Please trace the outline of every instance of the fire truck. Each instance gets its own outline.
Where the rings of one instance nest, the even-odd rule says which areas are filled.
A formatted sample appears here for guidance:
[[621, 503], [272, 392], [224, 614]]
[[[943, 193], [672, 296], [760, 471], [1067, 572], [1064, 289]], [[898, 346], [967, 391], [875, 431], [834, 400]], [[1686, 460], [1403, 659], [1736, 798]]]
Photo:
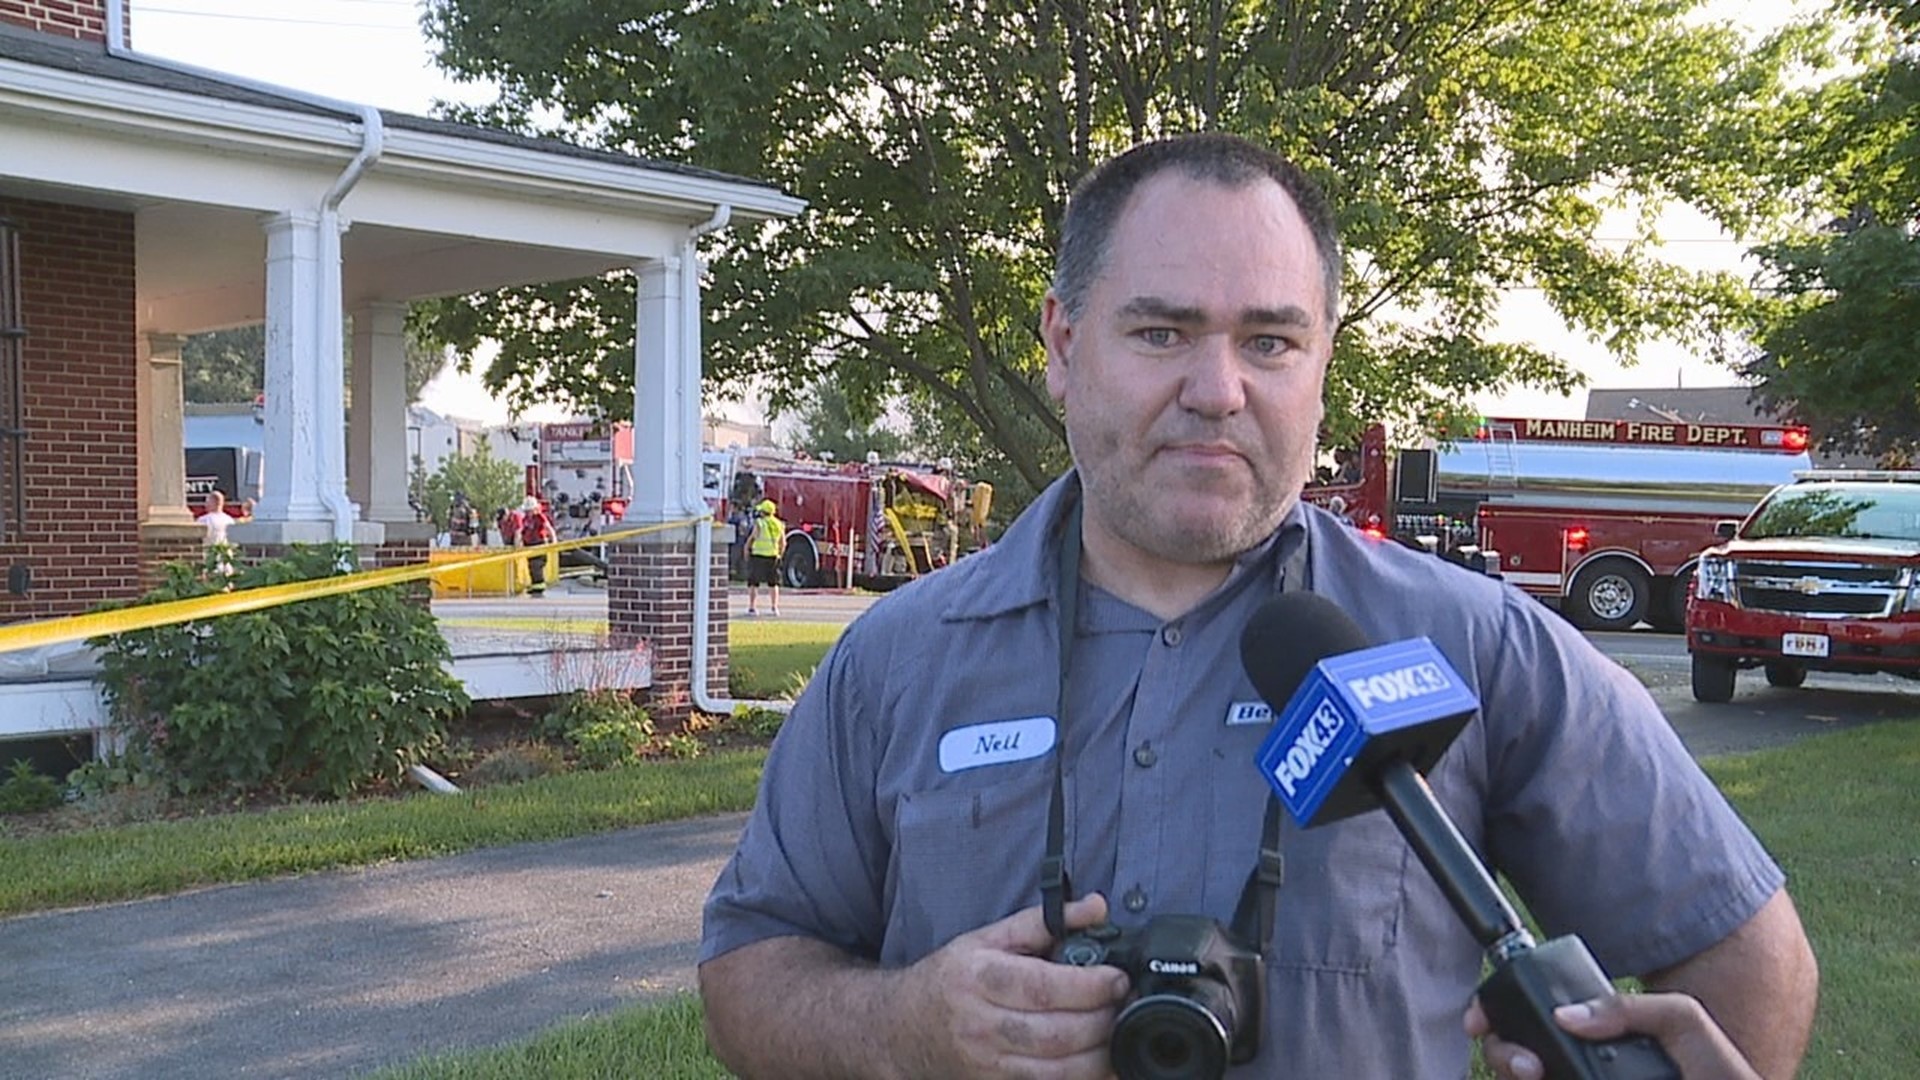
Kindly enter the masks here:
[[1887, 672], [1920, 679], [1920, 471], [1813, 470], [1774, 491], [1742, 522], [1721, 523], [1722, 542], [1702, 555], [1685, 621], [1694, 695], [1701, 702], [1722, 703], [1732, 698], [1739, 669], [1761, 667], [1770, 686], [1798, 688], [1810, 670], [1856, 673]]
[[1464, 561], [1497, 552], [1499, 573], [1586, 629], [1627, 629], [1644, 620], [1665, 631], [1678, 632], [1685, 623], [1687, 591], [1700, 552], [1716, 542], [1719, 521], [1745, 515], [1768, 491], [1810, 466], [1806, 428], [1659, 421], [1489, 418], [1467, 437], [1389, 456], [1383, 428], [1370, 428], [1359, 449], [1357, 478], [1309, 487], [1306, 498], [1342, 513], [1362, 529], [1436, 549]]
[[[771, 500], [788, 531], [779, 569], [781, 584], [793, 588], [828, 586], [888, 589], [947, 565], [987, 544], [985, 528], [991, 506], [992, 486], [958, 478], [949, 467], [886, 462], [840, 463], [817, 461], [762, 450], [740, 453], [708, 452], [704, 487], [718, 520], [742, 520], [760, 500]], [[737, 529], [742, 541], [749, 529]]]
[[570, 539], [601, 530], [606, 521], [619, 521], [631, 497], [632, 426], [578, 421], [542, 424], [538, 430], [537, 463], [527, 466], [526, 491], [545, 504], [561, 539]]

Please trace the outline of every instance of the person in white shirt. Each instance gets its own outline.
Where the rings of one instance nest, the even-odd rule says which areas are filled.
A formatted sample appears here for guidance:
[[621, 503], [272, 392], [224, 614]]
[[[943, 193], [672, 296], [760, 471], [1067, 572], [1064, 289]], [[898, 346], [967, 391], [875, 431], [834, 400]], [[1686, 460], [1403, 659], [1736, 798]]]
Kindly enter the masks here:
[[227, 530], [237, 520], [225, 511], [226, 499], [222, 491], [216, 490], [209, 494], [206, 511], [198, 519], [207, 529], [206, 543], [210, 546], [229, 544]]

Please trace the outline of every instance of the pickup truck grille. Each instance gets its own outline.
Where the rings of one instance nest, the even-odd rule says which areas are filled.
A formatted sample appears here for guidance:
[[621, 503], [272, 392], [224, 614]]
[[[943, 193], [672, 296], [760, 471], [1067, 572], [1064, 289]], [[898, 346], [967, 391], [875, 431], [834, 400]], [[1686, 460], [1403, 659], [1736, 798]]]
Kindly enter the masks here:
[[1794, 563], [1771, 561], [1740, 561], [1735, 563], [1733, 575], [1741, 606], [1748, 610], [1815, 616], [1854, 617], [1887, 617], [1896, 611], [1907, 588], [1908, 570], [1896, 565], [1845, 563]]

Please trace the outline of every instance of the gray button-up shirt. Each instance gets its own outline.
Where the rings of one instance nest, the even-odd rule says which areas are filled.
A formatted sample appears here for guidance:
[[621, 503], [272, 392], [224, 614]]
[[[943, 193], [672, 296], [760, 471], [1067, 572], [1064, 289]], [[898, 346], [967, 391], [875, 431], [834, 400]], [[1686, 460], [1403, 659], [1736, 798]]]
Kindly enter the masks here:
[[[1096, 588], [1083, 588], [1065, 725], [1056, 723], [1055, 529], [1069, 483], [1053, 484], [995, 546], [885, 597], [843, 634], [794, 708], [770, 754], [756, 809], [706, 905], [702, 961], [770, 936], [809, 936], [889, 966], [910, 964], [959, 934], [1036, 904], [1055, 753], [1064, 771], [1067, 864], [1076, 893], [1105, 892], [1115, 922], [1134, 926], [1159, 913], [1199, 913], [1229, 923], [1252, 866], [1268, 792], [1253, 758], [1269, 722], [1238, 658], [1238, 637], [1252, 611], [1276, 589], [1306, 586], [1340, 604], [1376, 642], [1428, 635], [1477, 690], [1483, 706], [1428, 778], [1462, 833], [1514, 885], [1548, 934], [1579, 932], [1613, 975], [1642, 974], [1691, 957], [1743, 923], [1782, 885], [1783, 875], [1685, 751], [1643, 687], [1551, 613], [1514, 588], [1391, 543], [1380, 543], [1303, 504], [1197, 608], [1167, 623]], [[1480, 977], [1482, 953], [1384, 813], [1377, 810], [1324, 828], [1284, 830], [1286, 870], [1270, 952], [1261, 1056], [1233, 1076], [1462, 1077], [1471, 1051], [1459, 1018]]]

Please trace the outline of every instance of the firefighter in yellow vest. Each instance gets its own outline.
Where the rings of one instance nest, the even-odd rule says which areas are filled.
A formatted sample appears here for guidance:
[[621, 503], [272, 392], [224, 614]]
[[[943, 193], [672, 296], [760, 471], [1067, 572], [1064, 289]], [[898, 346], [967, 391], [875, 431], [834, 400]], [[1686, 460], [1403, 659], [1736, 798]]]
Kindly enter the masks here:
[[757, 588], [763, 584], [769, 587], [770, 615], [779, 616], [778, 565], [784, 549], [786, 526], [776, 513], [777, 507], [771, 499], [764, 499], [754, 507], [747, 572], [748, 600], [747, 616], [757, 615]]

